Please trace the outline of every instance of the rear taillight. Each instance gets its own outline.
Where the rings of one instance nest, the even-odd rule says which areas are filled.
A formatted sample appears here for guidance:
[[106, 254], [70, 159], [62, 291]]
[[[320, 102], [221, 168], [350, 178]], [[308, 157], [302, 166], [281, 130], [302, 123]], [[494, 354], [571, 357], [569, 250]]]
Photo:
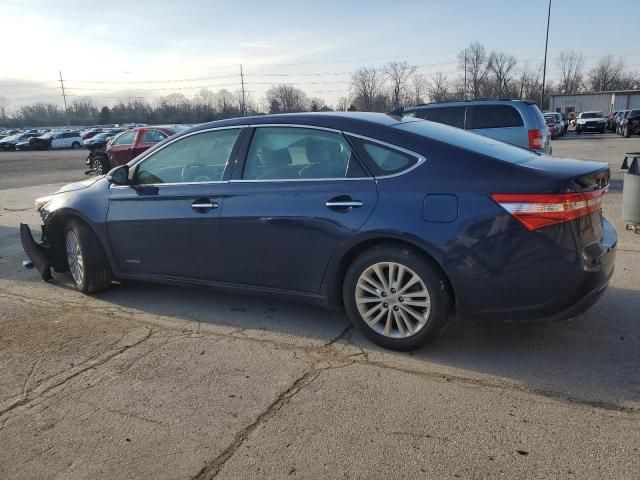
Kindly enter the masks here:
[[539, 129], [533, 129], [528, 131], [529, 143], [529, 149], [541, 149], [543, 146], [543, 140], [541, 132]]
[[530, 230], [535, 230], [552, 225], [567, 222], [601, 210], [601, 205], [607, 189], [603, 188], [595, 191], [561, 194], [492, 194], [491, 198]]

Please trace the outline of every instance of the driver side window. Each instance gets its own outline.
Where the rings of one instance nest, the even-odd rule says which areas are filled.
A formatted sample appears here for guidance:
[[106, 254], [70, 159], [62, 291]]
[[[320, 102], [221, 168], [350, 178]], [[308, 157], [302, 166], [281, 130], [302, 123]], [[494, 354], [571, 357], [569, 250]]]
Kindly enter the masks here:
[[134, 183], [139, 184], [188, 183], [202, 183], [222, 180], [223, 173], [241, 129], [227, 129], [198, 133], [181, 138], [152, 154], [137, 166]]

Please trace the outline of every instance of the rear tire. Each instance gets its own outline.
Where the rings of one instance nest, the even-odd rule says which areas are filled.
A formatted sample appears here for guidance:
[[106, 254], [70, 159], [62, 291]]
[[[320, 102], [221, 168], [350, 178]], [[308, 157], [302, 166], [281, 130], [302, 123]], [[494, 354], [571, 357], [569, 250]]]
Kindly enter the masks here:
[[444, 326], [452, 305], [451, 294], [447, 280], [438, 268], [413, 249], [400, 245], [386, 244], [368, 250], [359, 255], [348, 268], [343, 282], [343, 301], [346, 312], [352, 323], [365, 337], [384, 348], [400, 351], [410, 351], [422, 347], [435, 338]]
[[76, 288], [83, 293], [93, 293], [105, 289], [111, 284], [112, 274], [110, 266], [101, 242], [95, 233], [84, 223], [76, 219], [72, 219], [67, 224], [64, 231], [64, 241], [67, 264]]
[[72, 147], [72, 149], [80, 149], [81, 147], [80, 143], [78, 142], [73, 142]]

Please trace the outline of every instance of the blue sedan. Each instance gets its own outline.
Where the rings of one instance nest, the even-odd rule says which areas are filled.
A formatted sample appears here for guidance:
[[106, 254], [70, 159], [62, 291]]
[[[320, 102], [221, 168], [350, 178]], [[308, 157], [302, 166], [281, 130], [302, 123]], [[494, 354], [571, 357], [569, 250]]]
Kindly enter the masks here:
[[109, 174], [64, 187], [52, 195], [35, 200], [43, 221], [41, 244], [35, 242], [27, 225], [21, 225], [22, 244], [45, 280], [50, 279], [52, 267], [57, 272], [69, 271], [78, 290], [89, 294], [107, 288], [113, 279], [206, 285], [229, 291], [250, 292], [306, 301], [345, 310], [354, 325], [371, 340], [389, 349], [412, 350], [434, 338], [454, 311], [460, 318], [527, 320], [572, 317], [586, 310], [604, 293], [613, 271], [617, 237], [612, 225], [603, 218], [601, 205], [609, 183], [609, 167], [604, 163], [553, 158], [444, 125], [411, 118], [365, 113], [315, 113], [238, 118], [201, 125], [174, 135]]

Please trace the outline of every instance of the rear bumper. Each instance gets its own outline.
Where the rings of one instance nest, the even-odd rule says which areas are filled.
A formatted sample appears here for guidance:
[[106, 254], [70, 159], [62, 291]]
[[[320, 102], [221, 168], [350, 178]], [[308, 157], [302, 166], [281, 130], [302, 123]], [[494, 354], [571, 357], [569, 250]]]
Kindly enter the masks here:
[[25, 224], [20, 223], [20, 229], [21, 243], [26, 254], [40, 273], [42, 280], [47, 281], [51, 279], [51, 263], [46, 250], [43, 246], [35, 242], [29, 227]]
[[[482, 298], [459, 298], [458, 309], [461, 318], [485, 321], [497, 320], [502, 321], [551, 321], [572, 318], [588, 310], [605, 293], [614, 270], [617, 242], [617, 235], [612, 225], [603, 218], [602, 236], [599, 241], [586, 246], [573, 254], [567, 253], [567, 259], [550, 257], [541, 252], [540, 245], [513, 255], [513, 262], [519, 264], [518, 268], [497, 276], [493, 275], [487, 276], [481, 288]], [[572, 232], [565, 231], [568, 237]], [[566, 260], [572, 256], [572, 261]]]

